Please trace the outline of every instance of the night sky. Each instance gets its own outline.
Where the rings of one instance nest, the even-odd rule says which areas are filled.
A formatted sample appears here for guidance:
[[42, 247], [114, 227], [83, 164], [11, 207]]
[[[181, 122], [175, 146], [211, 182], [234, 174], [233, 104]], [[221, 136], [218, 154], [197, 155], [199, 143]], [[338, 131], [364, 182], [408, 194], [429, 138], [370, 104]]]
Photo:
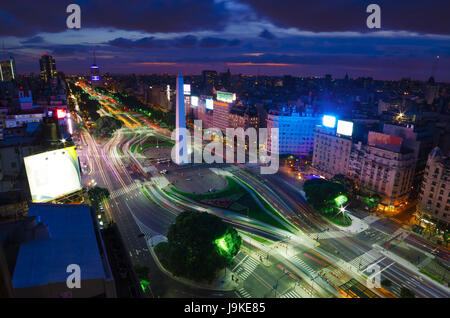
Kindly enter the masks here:
[[[17, 72], [22, 73], [39, 72], [39, 56], [46, 52], [56, 58], [57, 70], [67, 73], [86, 74], [92, 61], [92, 53], [95, 47], [100, 72], [145, 74], [166, 72], [171, 73], [199, 74], [203, 69], [214, 69], [220, 72], [230, 69], [232, 73], [269, 75], [322, 76], [327, 73], [341, 79], [347, 72], [351, 77], [368, 76], [378, 79], [398, 79], [405, 77], [425, 80], [430, 76], [434, 65], [436, 80], [450, 82], [450, 0], [309, 0], [156, 0], [121, 0], [81, 1], [69, 0], [17, 1], [3, 0], [0, 9], [0, 36], [5, 48], [1, 57], [11, 54], [16, 58]], [[81, 30], [69, 30], [66, 26], [66, 6], [75, 2], [81, 6]], [[381, 6], [381, 29], [368, 29], [366, 8], [371, 2]]]

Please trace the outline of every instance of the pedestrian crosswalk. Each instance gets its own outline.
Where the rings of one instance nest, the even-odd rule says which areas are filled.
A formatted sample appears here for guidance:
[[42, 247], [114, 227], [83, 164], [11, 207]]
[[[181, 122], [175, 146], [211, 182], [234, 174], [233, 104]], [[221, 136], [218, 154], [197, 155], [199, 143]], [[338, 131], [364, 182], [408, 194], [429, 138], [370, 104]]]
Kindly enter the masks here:
[[136, 190], [139, 186], [139, 184], [135, 183], [132, 184], [124, 188], [122, 188], [115, 190], [110, 193], [110, 198], [113, 199], [119, 197], [119, 196], [127, 194], [132, 191]]
[[286, 293], [281, 296], [280, 298], [302, 298], [301, 296], [294, 291], [290, 291]]
[[313, 269], [301, 259], [297, 256], [295, 255], [291, 257], [291, 261], [292, 261], [298, 265], [300, 265], [300, 269], [305, 272], [312, 278], [314, 278], [318, 276], [317, 272]]
[[239, 288], [238, 290], [237, 288], [237, 293], [239, 297], [244, 298], [251, 298], [252, 296], [243, 288]]
[[375, 262], [383, 257], [383, 255], [376, 250], [372, 249], [365, 253], [353, 259], [353, 260], [349, 262], [352, 266], [359, 270], [361, 270], [365, 268], [369, 265]]
[[259, 262], [252, 257], [248, 256], [250, 257], [245, 258], [245, 259], [235, 271], [236, 274], [243, 280], [244, 280], [249, 276], [250, 276], [252, 272], [256, 269], [259, 264]]

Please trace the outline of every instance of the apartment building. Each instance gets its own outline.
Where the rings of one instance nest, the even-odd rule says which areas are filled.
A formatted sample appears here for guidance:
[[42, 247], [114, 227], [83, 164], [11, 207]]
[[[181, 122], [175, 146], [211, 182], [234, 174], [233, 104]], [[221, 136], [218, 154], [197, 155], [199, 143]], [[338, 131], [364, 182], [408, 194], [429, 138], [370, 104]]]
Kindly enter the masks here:
[[419, 197], [419, 202], [417, 207], [419, 214], [423, 214], [427, 215], [429, 220], [435, 223], [438, 221], [448, 224], [450, 220], [450, 157], [443, 155], [438, 147], [435, 147], [431, 152], [428, 157], [423, 180], [420, 190]]
[[332, 178], [333, 176], [338, 174], [347, 175], [350, 161], [350, 156], [352, 148], [352, 138], [349, 136], [341, 135], [337, 134], [335, 130], [321, 125], [317, 125], [314, 131], [313, 162], [312, 163], [313, 171], [327, 178]]

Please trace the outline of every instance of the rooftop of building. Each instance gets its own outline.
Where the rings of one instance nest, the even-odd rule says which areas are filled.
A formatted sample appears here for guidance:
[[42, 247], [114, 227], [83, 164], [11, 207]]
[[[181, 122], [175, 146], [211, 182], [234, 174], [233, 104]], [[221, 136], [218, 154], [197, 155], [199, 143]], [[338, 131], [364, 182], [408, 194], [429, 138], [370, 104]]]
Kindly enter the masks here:
[[101, 257], [92, 215], [90, 207], [86, 205], [56, 204], [37, 203], [30, 204], [28, 216], [36, 216], [37, 221], [43, 223], [48, 229], [48, 237], [41, 237], [24, 243], [20, 247], [12, 279], [14, 288], [22, 288], [45, 285], [52, 283], [65, 282], [68, 275], [66, 271], [68, 264], [80, 265], [82, 280], [102, 278], [107, 278]]

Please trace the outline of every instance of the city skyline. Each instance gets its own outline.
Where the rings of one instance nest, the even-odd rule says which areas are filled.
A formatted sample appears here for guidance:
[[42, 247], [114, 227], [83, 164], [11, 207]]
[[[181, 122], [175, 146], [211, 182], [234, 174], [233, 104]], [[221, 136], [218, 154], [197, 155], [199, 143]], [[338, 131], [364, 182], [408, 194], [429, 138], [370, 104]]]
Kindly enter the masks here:
[[[114, 0], [109, 2], [87, 1], [79, 2], [81, 10], [81, 30], [66, 29], [66, 4], [50, 1], [40, 4], [28, 3], [29, 10], [23, 10], [11, 2], [5, 5], [0, 16], [0, 21], [13, 27], [0, 33], [0, 39], [4, 45], [3, 56], [13, 55], [20, 66], [19, 73], [39, 72], [35, 57], [47, 53], [57, 60], [57, 69], [68, 74], [88, 73], [93, 51], [97, 51], [97, 62], [103, 73], [124, 74], [134, 73], [138, 74], [167, 73], [199, 74], [203, 69], [213, 69], [223, 73], [229, 68], [233, 74], [266, 75], [323, 76], [330, 73], [333, 77], [342, 78], [347, 74], [351, 77], [371, 77], [382, 80], [398, 80], [405, 77], [420, 80], [426, 80], [433, 75], [437, 81], [450, 81], [450, 63], [448, 58], [450, 50], [450, 31], [443, 15], [448, 4], [443, 1], [432, 1], [419, 9], [423, 16], [418, 18], [414, 13], [422, 3], [418, 1], [392, 4], [385, 1], [377, 1], [381, 8], [381, 29], [368, 29], [366, 25], [368, 2], [353, 7], [350, 1], [341, 1], [339, 6], [330, 1], [307, 3], [303, 1], [286, 1], [268, 10], [268, 1], [197, 1], [194, 13], [184, 14], [189, 2], [180, 0], [164, 4], [141, 2], [132, 7], [125, 7]], [[40, 11], [38, 15], [31, 14], [33, 8]]]

